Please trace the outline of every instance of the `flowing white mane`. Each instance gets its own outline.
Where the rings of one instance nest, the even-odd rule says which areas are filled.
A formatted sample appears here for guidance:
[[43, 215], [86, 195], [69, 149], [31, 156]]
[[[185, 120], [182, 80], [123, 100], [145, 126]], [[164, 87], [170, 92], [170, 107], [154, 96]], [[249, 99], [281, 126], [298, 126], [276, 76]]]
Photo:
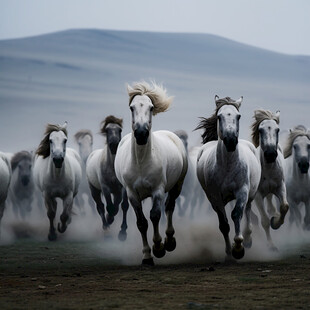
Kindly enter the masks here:
[[164, 89], [162, 85], [159, 85], [154, 82], [151, 83], [151, 85], [144, 81], [136, 83], [133, 86], [127, 85], [127, 89], [129, 97], [129, 104], [130, 104], [136, 95], [144, 95], [148, 96], [151, 100], [154, 106], [153, 113], [154, 116], [158, 113], [167, 111], [171, 104], [173, 99], [173, 97], [167, 95], [167, 92], [165, 88]]

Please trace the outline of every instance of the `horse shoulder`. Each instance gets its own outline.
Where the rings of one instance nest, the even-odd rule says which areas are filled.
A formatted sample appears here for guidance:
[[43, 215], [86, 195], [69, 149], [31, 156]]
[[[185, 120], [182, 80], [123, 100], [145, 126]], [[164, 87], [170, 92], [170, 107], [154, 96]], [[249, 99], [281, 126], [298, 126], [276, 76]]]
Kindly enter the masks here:
[[97, 149], [92, 152], [89, 156], [86, 163], [86, 175], [89, 183], [91, 184], [98, 189], [101, 189], [100, 182], [100, 176], [99, 178], [100, 170], [100, 164], [103, 150], [101, 149]]

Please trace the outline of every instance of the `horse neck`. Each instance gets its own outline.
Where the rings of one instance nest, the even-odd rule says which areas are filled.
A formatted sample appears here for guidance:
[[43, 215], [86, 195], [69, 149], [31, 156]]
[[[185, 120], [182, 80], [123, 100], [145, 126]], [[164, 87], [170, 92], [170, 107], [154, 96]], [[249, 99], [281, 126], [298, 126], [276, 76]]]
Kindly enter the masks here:
[[227, 151], [223, 141], [219, 138], [218, 140], [216, 152], [217, 163], [223, 165], [221, 166], [226, 166], [232, 164], [234, 164], [239, 157], [238, 143], [234, 152], [229, 152]]
[[108, 165], [114, 167], [114, 163], [116, 154], [112, 154], [108, 145], [106, 145], [107, 162]]
[[150, 131], [147, 143], [144, 145], [138, 145], [136, 142], [136, 140], [133, 133], [132, 134], [131, 144], [132, 144], [131, 148], [131, 152], [136, 163], [141, 163], [148, 159], [151, 155], [152, 151], [152, 131]]

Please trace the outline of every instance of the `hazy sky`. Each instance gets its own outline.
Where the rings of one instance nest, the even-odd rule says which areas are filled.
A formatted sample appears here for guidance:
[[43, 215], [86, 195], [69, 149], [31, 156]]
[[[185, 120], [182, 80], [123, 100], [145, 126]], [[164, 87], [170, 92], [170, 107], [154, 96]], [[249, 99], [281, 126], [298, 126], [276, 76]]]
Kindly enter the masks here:
[[260, 47], [285, 53], [310, 55], [310, 0], [304, 0], [156, 0], [0, 0], [0, 39], [23, 37], [74, 28], [92, 28], [126, 30], [139, 30], [169, 32], [194, 32], [215, 34], [241, 42]]

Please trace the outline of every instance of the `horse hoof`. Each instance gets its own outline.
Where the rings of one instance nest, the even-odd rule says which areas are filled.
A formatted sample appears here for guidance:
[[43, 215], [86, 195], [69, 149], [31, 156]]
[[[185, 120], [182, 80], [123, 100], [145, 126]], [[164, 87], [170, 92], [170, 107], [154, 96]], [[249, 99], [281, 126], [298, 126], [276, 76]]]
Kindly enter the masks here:
[[278, 220], [276, 224], [276, 218], [274, 217], [272, 217], [270, 221], [270, 226], [273, 228], [271, 229], [277, 230], [283, 223], [280, 222], [282, 221]]
[[114, 221], [114, 216], [112, 216], [108, 214], [107, 217], [107, 221], [108, 225], [112, 224]]
[[232, 251], [232, 256], [236, 259], [240, 259], [244, 256], [245, 252], [245, 250], [243, 246], [241, 244], [239, 247], [233, 246]]
[[126, 231], [120, 231], [118, 235], [118, 239], [123, 242], [124, 241], [127, 239], [127, 235]]
[[48, 240], [51, 241], [55, 241], [57, 238], [57, 234], [55, 233], [49, 233], [48, 236]]
[[167, 238], [166, 236], [164, 246], [167, 251], [169, 252], [173, 251], [176, 247], [176, 241], [175, 237]]
[[59, 222], [57, 228], [60, 233], [64, 233], [66, 230], [67, 226], [61, 225]]
[[156, 248], [155, 243], [152, 248], [154, 256], [158, 258], [162, 258], [165, 254], [166, 252], [165, 247], [163, 243], [160, 243], [159, 246], [157, 246]]
[[154, 266], [154, 262], [152, 256], [151, 258], [145, 259], [142, 260], [142, 265], [145, 266]]

